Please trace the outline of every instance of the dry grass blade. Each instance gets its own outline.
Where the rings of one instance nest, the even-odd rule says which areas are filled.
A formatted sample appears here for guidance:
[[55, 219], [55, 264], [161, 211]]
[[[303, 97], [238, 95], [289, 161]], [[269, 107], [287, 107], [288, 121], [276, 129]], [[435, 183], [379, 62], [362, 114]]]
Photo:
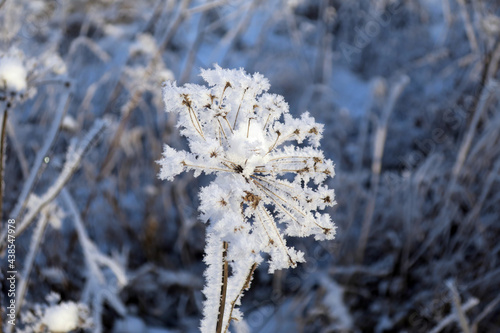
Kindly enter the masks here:
[[475, 34], [473, 26], [471, 22], [469, 14], [467, 10], [466, 5], [464, 0], [456, 0], [459, 4], [462, 17], [463, 18], [466, 32], [472, 52], [477, 53], [479, 50], [478, 43]]
[[405, 75], [400, 77], [391, 90], [387, 103], [377, 127], [374, 141], [372, 167], [371, 188], [371, 193], [366, 208], [364, 219], [362, 225], [356, 256], [358, 264], [363, 261], [367, 243], [375, 210], [376, 199], [379, 186], [381, 167], [387, 133], [388, 123], [391, 114], [397, 101], [409, 82], [409, 78]]
[[[38, 199], [34, 199], [34, 202], [16, 229], [16, 237], [22, 234], [41, 210], [49, 204], [60, 192], [76, 170], [77, 170], [84, 155], [97, 138], [103, 132], [107, 125], [107, 123], [101, 120], [97, 120], [87, 134], [81, 141], [77, 147], [70, 147], [66, 162], [61, 172], [50, 188]], [[5, 242], [1, 243], [0, 245], [5, 246]], [[2, 237], [2, 241], [6, 239], [6, 237]]]
[[474, 320], [472, 324], [471, 329], [472, 333], [477, 333], [478, 331], [478, 326], [481, 321], [487, 316], [493, 312], [500, 302], [500, 295], [497, 295], [484, 309]]
[[484, 113], [487, 109], [491, 101], [490, 98], [497, 95], [499, 90], [499, 83], [495, 80], [491, 80], [487, 82], [487, 83], [480, 96], [478, 105], [476, 109], [468, 130], [462, 143], [454, 166], [452, 172], [453, 179], [452, 184], [453, 186], [453, 183], [459, 175], [463, 165], [465, 161], [473, 140], [476, 134], [478, 124]]
[[47, 156], [59, 132], [60, 127], [64, 117], [66, 115], [71, 95], [69, 91], [65, 91], [61, 97], [54, 119], [48, 132], [45, 137], [44, 144], [38, 152], [28, 178], [25, 183], [19, 196], [16, 205], [11, 213], [11, 215], [18, 218], [25, 206], [29, 195], [32, 190], [44, 161], [44, 157]]
[[453, 280], [449, 280], [446, 284], [448, 288], [449, 288], [452, 295], [453, 303], [454, 310], [457, 318], [458, 324], [459, 324], [461, 328], [463, 333], [470, 333], [470, 329], [468, 321], [466, 317], [464, 309], [462, 307], [460, 296], [457, 289], [454, 281]]

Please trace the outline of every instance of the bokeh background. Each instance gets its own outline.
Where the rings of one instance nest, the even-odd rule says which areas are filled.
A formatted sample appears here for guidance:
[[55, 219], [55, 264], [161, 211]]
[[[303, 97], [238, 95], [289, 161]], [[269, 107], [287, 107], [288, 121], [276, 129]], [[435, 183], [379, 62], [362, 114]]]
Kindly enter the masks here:
[[[336, 176], [328, 182], [336, 191], [338, 205], [329, 211], [338, 228], [335, 241], [318, 243], [311, 239], [294, 239], [292, 244], [306, 253], [307, 264], [269, 276], [265, 264], [256, 272], [252, 287], [244, 296], [242, 308], [250, 332], [500, 332], [500, 114], [499, 110], [500, 4], [496, 1], [472, 0], [153, 0], [46, 0], [4, 0], [0, 2], [0, 54], [18, 54], [28, 70], [29, 90], [8, 112], [3, 228], [10, 217], [21, 223], [28, 213], [34, 214], [33, 224], [17, 237], [17, 265], [24, 268], [31, 247], [34, 256], [30, 271], [23, 276], [27, 291], [18, 317], [26, 332], [34, 331], [33, 318], [58, 294], [60, 299], [86, 303], [101, 332], [198, 332], [202, 304], [204, 225], [197, 220], [198, 189], [211, 179], [184, 174], [172, 182], [157, 180], [163, 144], [185, 148], [173, 118], [165, 113], [160, 84], [166, 80], [201, 83], [200, 69], [219, 65], [263, 74], [271, 82], [271, 92], [283, 95], [295, 116], [307, 110], [325, 126], [322, 148], [336, 165]], [[94, 122], [106, 120], [107, 128], [80, 157], [64, 184], [56, 183], [64, 169], [70, 143], [84, 138]], [[48, 190], [55, 190], [54, 198], [38, 204]], [[97, 271], [90, 268], [89, 258], [99, 263]], [[7, 304], [5, 282], [2, 308]], [[20, 201], [26, 208], [15, 211]], [[48, 222], [40, 227], [44, 215]]]

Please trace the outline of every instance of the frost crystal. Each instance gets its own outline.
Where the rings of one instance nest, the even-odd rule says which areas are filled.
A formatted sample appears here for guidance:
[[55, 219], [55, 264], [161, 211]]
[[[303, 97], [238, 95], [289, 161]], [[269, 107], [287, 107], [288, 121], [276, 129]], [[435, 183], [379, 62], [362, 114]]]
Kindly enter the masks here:
[[249, 266], [253, 267], [250, 274], [261, 261], [260, 253], [270, 254], [269, 271], [291, 267], [304, 260], [304, 254], [287, 245], [285, 236], [304, 237], [314, 235], [317, 240], [334, 239], [335, 227], [329, 215], [317, 211], [335, 204], [334, 191], [321, 184], [328, 178], [334, 176], [333, 162], [325, 158], [318, 146], [324, 126], [317, 123], [307, 112], [297, 119], [289, 114], [288, 105], [282, 96], [266, 93], [270, 86], [268, 80], [259, 74], [250, 75], [241, 70], [227, 70], [216, 65], [215, 69], [203, 70], [201, 75], [210, 87], [191, 84], [179, 87], [174, 83], [165, 83], [163, 92], [166, 111], [179, 115], [178, 126], [188, 141], [190, 151], [178, 151], [166, 144], [164, 151], [159, 178], [168, 180], [185, 171], [193, 170], [196, 177], [202, 173], [215, 175], [215, 180], [200, 191], [201, 219], [205, 222], [210, 221], [205, 260], [209, 266], [206, 273], [207, 285], [204, 291], [207, 297], [202, 331], [213, 332], [217, 318], [217, 297], [220, 293], [221, 280], [217, 274], [221, 268], [221, 263], [216, 255], [222, 251], [222, 241], [228, 244], [227, 261], [231, 263], [232, 273], [227, 291], [227, 303], [224, 318], [235, 318], [240, 313], [233, 307], [239, 303], [239, 296], [248, 286]]

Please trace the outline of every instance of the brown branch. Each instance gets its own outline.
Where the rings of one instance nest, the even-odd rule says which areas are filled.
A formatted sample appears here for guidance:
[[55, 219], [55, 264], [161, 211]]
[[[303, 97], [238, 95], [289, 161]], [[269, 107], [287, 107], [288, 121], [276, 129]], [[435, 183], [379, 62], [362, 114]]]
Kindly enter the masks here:
[[8, 109], [6, 108], [4, 112], [2, 123], [1, 135], [0, 142], [0, 220], [2, 217], [3, 209], [4, 175], [4, 170], [5, 152], [6, 132], [6, 128], [8, 113]]
[[237, 301], [243, 293], [246, 290], [250, 287], [250, 283], [252, 279], [253, 274], [258, 264], [254, 262], [249, 271], [244, 284], [240, 290], [239, 294], [236, 297], [231, 303], [231, 308], [228, 321], [224, 330], [224, 333], [228, 331], [230, 324], [233, 318], [232, 315], [234, 309]]
[[222, 254], [223, 262], [223, 273], [221, 291], [221, 296], [219, 310], [219, 314], [217, 322], [216, 331], [218, 333], [222, 333], [223, 321], [225, 309], [225, 305], [227, 289], [228, 271], [227, 251], [228, 247], [228, 244], [225, 240], [223, 243], [223, 256]]

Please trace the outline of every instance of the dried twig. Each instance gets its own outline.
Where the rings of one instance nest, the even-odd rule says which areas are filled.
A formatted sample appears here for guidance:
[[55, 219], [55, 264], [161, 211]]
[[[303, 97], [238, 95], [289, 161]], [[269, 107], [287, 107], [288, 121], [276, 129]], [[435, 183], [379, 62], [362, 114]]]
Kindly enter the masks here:
[[473, 333], [477, 333], [478, 331], [478, 325], [480, 321], [481, 321], [495, 309], [500, 303], [500, 295], [499, 295], [493, 299], [484, 309], [474, 320], [471, 326], [471, 329]]
[[469, 41], [470, 46], [473, 53], [477, 53], [479, 50], [478, 43], [475, 34], [474, 29], [471, 22], [469, 14], [467, 10], [466, 5], [464, 0], [457, 0], [458, 4], [459, 2], [460, 10], [461, 14], [464, 21], [465, 28], [467, 37]]
[[[16, 237], [22, 234], [41, 210], [49, 204], [60, 192], [80, 165], [82, 158], [89, 148], [95, 141], [98, 136], [103, 132], [106, 127], [106, 122], [101, 120], [97, 120], [87, 134], [81, 141], [77, 147], [73, 146], [69, 147], [66, 161], [61, 172], [50, 188], [38, 199], [34, 195], [30, 196], [32, 203], [28, 211], [19, 224], [16, 230]], [[6, 245], [6, 232], [4, 231], [0, 240], [0, 250]]]
[[17, 297], [17, 306], [16, 310], [18, 314], [19, 313], [25, 296], [29, 280], [29, 277], [39, 248], [43, 239], [43, 235], [47, 225], [49, 217], [50, 212], [46, 211], [43, 211], [38, 220], [36, 227], [32, 236], [32, 240], [30, 246], [29, 252], [26, 258], [23, 263], [24, 269], [21, 277], [19, 281], [19, 285]]
[[222, 257], [223, 263], [222, 280], [221, 293], [219, 311], [219, 316], [217, 321], [216, 332], [221, 333], [224, 325], [224, 317], [225, 307], [227, 288], [228, 274], [229, 268], [227, 258], [228, 243], [225, 240], [223, 243], [223, 248]]
[[358, 263], [363, 261], [365, 249], [368, 239], [372, 221], [375, 209], [375, 205], [379, 184], [382, 160], [387, 133], [388, 123], [389, 118], [399, 97], [408, 83], [409, 83], [409, 78], [405, 75], [399, 78], [399, 79], [392, 88], [387, 103], [377, 127], [375, 135], [373, 153], [371, 187], [371, 194], [367, 205], [363, 222], [356, 256]]
[[[458, 321], [459, 319], [456, 313], [454, 312], [453, 312], [441, 320], [433, 329], [428, 332], [431, 333], [438, 333], [440, 332], [446, 327], [452, 323]], [[465, 304], [461, 305], [460, 310], [461, 311], [465, 313], [467, 311], [471, 309], [476, 306], [479, 302], [477, 299], [473, 298], [468, 300]]]
[[252, 280], [253, 274], [258, 265], [257, 263], [253, 263], [249, 270], [249, 272], [242, 287], [241, 288], [239, 293], [234, 300], [231, 301], [231, 307], [227, 321], [227, 323], [224, 330], [224, 333], [228, 332], [229, 327], [233, 319], [232, 315], [236, 304], [237, 303], [239, 298], [243, 295], [243, 292], [249, 288], [251, 280]]
[[2, 119], [2, 124], [0, 136], [0, 220], [2, 219], [3, 213], [3, 203], [4, 183], [4, 171], [5, 159], [6, 131], [6, 127], [8, 116], [8, 107], [4, 111]]
[[452, 171], [452, 175], [453, 179], [451, 183], [453, 185], [459, 175], [468, 153], [472, 143], [472, 141], [475, 136], [478, 124], [483, 114], [488, 108], [491, 96], [495, 96], [498, 91], [500, 87], [499, 83], [495, 80], [492, 79], [487, 82], [486, 86], [483, 90], [473, 117], [464, 139], [460, 147], [459, 153]]
[[470, 329], [468, 321], [465, 315], [465, 312], [461, 304], [460, 296], [457, 289], [454, 281], [453, 280], [449, 280], [446, 284], [449, 289], [450, 289], [452, 296], [455, 313], [458, 320], [457, 320], [461, 328], [463, 333], [470, 333]]
[[46, 138], [43, 145], [37, 154], [29, 176], [24, 185], [18, 198], [16, 205], [11, 213], [14, 218], [19, 218], [21, 212], [24, 208], [29, 195], [32, 190], [39, 173], [44, 160], [52, 146], [59, 132], [60, 126], [65, 115], [66, 114], [70, 99], [70, 92], [67, 90], [61, 98], [53, 121], [50, 128], [45, 136]]

